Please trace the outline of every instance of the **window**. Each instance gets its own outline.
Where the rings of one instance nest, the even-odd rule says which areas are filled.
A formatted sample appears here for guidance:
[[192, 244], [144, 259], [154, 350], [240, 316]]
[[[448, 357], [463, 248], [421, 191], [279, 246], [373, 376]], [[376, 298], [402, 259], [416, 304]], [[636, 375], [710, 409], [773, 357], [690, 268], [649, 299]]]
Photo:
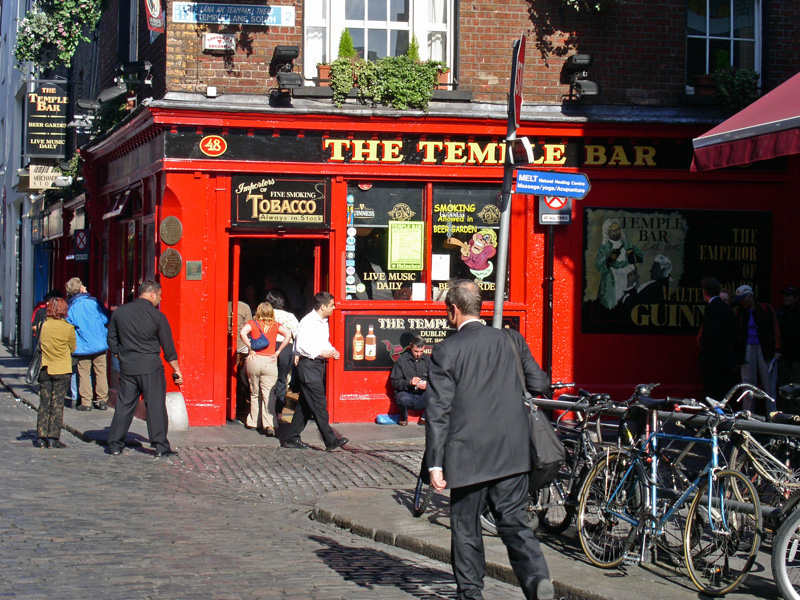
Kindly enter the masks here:
[[689, 0], [687, 7], [687, 84], [693, 86], [696, 76], [712, 72], [721, 65], [729, 65], [736, 68], [749, 68], [757, 71], [761, 71], [761, 0]]
[[425, 60], [440, 60], [452, 68], [452, 40], [454, 0], [306, 0], [304, 24], [304, 76], [308, 79], [316, 77], [316, 64], [334, 61], [337, 57], [339, 41], [343, 30], [349, 30], [360, 57], [375, 60], [387, 56], [397, 56], [405, 54], [413, 37], [417, 38], [420, 48], [420, 59]]
[[476, 281], [481, 289], [484, 301], [493, 301], [497, 278], [495, 270], [500, 218], [498, 185], [437, 183], [432, 185], [432, 197], [426, 198], [426, 185], [402, 182], [353, 183], [348, 184], [348, 221], [345, 288], [347, 300], [397, 301], [410, 300], [443, 301], [451, 280], [464, 278]]

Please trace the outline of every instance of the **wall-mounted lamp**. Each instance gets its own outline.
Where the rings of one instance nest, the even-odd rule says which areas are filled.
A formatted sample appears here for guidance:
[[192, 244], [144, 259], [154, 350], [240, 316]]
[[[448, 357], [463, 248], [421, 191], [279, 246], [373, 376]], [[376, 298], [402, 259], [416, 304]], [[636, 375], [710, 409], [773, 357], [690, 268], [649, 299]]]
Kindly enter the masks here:
[[299, 88], [303, 86], [303, 78], [298, 74], [293, 72], [294, 64], [294, 60], [298, 58], [299, 54], [299, 46], [276, 46], [274, 50], [269, 69], [270, 76], [275, 77], [277, 81], [278, 86], [281, 90], [288, 89]]
[[588, 69], [593, 64], [593, 59], [591, 55], [587, 54], [576, 54], [570, 56], [565, 63], [561, 73], [561, 83], [570, 85], [569, 97], [579, 100], [586, 96], [596, 96], [600, 94], [601, 89], [598, 83], [589, 79], [590, 75]]

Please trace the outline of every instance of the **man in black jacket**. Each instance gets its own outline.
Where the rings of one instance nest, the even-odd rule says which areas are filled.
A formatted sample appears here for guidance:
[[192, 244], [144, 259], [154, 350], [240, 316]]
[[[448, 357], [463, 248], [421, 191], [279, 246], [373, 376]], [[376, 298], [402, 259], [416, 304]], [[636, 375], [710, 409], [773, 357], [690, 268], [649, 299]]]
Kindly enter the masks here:
[[120, 371], [117, 402], [108, 437], [108, 452], [114, 456], [122, 454], [125, 438], [130, 427], [140, 395], [144, 399], [147, 411], [148, 436], [157, 457], [174, 454], [167, 439], [166, 383], [164, 367], [161, 358], [162, 349], [166, 360], [174, 370], [173, 379], [178, 386], [182, 385], [183, 380], [169, 324], [165, 315], [157, 309], [162, 297], [161, 285], [153, 281], [146, 281], [140, 285], [138, 298], [116, 309], [109, 323], [108, 341], [109, 349], [120, 360]]
[[706, 304], [705, 313], [699, 340], [700, 350], [698, 362], [702, 376], [705, 395], [720, 401], [737, 381], [735, 347], [737, 331], [736, 319], [732, 308], [720, 298], [721, 286], [718, 280], [712, 277], [706, 277], [700, 282]]
[[[425, 343], [420, 337], [414, 336], [407, 350], [399, 355], [392, 369], [390, 376], [390, 381], [395, 391], [394, 399], [401, 412], [398, 424], [402, 426], [408, 425], [408, 410], [424, 410], [426, 405], [428, 372], [429, 372], [429, 358], [424, 349]], [[425, 425], [424, 415], [419, 421], [419, 425]]]
[[528, 504], [528, 475], [531, 465], [527, 410], [523, 403], [523, 389], [516, 365], [521, 362], [527, 390], [534, 394], [549, 392], [549, 380], [533, 358], [525, 340], [519, 333], [487, 327], [480, 320], [481, 300], [480, 291], [475, 282], [463, 280], [452, 283], [445, 300], [448, 317], [459, 332], [435, 346], [432, 352], [427, 404], [426, 457], [432, 486], [439, 491], [450, 486], [453, 568], [459, 600], [481, 600], [486, 567], [479, 516], [487, 502], [495, 517], [498, 533], [506, 546], [512, 568], [528, 600], [550, 600], [555, 596], [547, 565], [533, 530], [527, 527], [523, 517]]

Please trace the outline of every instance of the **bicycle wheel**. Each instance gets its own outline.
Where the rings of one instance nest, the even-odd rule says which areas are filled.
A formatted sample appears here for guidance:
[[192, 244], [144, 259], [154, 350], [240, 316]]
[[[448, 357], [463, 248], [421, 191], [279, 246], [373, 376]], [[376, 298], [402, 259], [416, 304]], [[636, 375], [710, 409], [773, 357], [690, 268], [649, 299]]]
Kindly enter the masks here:
[[417, 483], [415, 489], [413, 503], [412, 513], [414, 517], [420, 517], [425, 511], [429, 503], [433, 490], [432, 486], [424, 482], [422, 477], [418, 477]]
[[599, 459], [588, 475], [580, 492], [577, 525], [580, 542], [587, 557], [594, 565], [605, 568], [615, 567], [622, 563], [626, 552], [635, 540], [636, 526], [627, 520], [637, 524], [645, 508], [646, 489], [644, 473], [637, 463], [631, 468], [633, 457], [625, 451], [616, 451]]
[[555, 484], [552, 484], [540, 491], [540, 505], [543, 507], [539, 514], [539, 520], [544, 530], [550, 533], [559, 534], [565, 531], [571, 524], [574, 514], [574, 508], [567, 506], [566, 501], [559, 486]]
[[[480, 516], [481, 524], [483, 531], [491, 535], [497, 535], [496, 521], [487, 502]], [[523, 521], [526, 526], [532, 529], [537, 529], [539, 522], [536, 513], [536, 502], [534, 498], [529, 497], [528, 505], [523, 516]]]
[[753, 564], [759, 547], [761, 523], [760, 506], [757, 493], [748, 479], [740, 473], [728, 470], [719, 472], [713, 480], [709, 494], [709, 482], [707, 478], [701, 483], [689, 509], [684, 537], [684, 555], [690, 577], [698, 589], [710, 595], [718, 596], [729, 593], [742, 583]]
[[785, 600], [800, 600], [800, 511], [795, 509], [777, 531], [773, 540], [772, 555], [771, 561], [774, 579], [778, 586]]

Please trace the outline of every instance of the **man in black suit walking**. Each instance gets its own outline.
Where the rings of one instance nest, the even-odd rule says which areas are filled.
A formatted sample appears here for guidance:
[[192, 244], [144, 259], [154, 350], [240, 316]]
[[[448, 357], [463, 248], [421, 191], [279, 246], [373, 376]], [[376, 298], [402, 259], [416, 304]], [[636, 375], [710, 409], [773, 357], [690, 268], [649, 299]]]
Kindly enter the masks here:
[[705, 395], [720, 401], [736, 382], [736, 357], [735, 353], [737, 332], [736, 318], [731, 307], [720, 298], [721, 284], [715, 277], [704, 277], [700, 284], [707, 303], [699, 339], [700, 350], [698, 363], [702, 376]]
[[481, 304], [480, 290], [473, 281], [460, 280], [452, 283], [445, 300], [448, 318], [459, 332], [433, 347], [429, 377], [427, 409], [426, 451], [432, 485], [439, 491], [450, 486], [452, 561], [459, 600], [481, 600], [486, 567], [479, 516], [487, 501], [495, 517], [498, 532], [507, 549], [511, 565], [528, 600], [550, 600], [555, 596], [547, 565], [534, 532], [524, 523], [524, 513], [528, 504], [528, 473], [531, 468], [530, 443], [522, 388], [516, 367], [517, 359], [511, 344], [515, 344], [523, 367], [526, 388], [533, 394], [549, 392], [548, 378], [533, 358], [525, 340], [519, 333], [486, 327], [479, 319]]

